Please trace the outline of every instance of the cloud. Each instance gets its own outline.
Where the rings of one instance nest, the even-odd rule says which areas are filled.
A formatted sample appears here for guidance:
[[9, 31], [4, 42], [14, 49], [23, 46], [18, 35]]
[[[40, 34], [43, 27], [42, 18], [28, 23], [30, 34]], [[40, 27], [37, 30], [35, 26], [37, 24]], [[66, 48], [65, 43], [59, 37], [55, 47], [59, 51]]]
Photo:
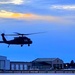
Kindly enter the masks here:
[[6, 0], [8, 1], [5, 0], [4, 1], [0, 1], [0, 4], [13, 4], [18, 5], [23, 4], [24, 0]]
[[51, 9], [55, 9], [66, 10], [75, 10], [75, 5], [54, 5], [50, 6]]
[[7, 18], [11, 19], [15, 19], [19, 20], [17, 19], [22, 20], [33, 21], [37, 20], [35, 21], [41, 21], [39, 20], [50, 22], [57, 22], [58, 23], [65, 22], [65, 20], [63, 18], [55, 16], [45, 15], [32, 14], [31, 12], [30, 14], [20, 13], [10, 12], [3, 10], [1, 10], [0, 13], [0, 18]]

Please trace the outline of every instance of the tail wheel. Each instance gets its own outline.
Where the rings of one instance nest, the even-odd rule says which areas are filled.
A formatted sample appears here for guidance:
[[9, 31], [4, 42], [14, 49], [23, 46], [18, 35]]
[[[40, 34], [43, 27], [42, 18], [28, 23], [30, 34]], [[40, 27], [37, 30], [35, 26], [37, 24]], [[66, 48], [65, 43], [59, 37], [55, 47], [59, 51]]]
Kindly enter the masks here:
[[8, 48], [10, 45], [9, 43]]
[[30, 44], [27, 45], [30, 46]]

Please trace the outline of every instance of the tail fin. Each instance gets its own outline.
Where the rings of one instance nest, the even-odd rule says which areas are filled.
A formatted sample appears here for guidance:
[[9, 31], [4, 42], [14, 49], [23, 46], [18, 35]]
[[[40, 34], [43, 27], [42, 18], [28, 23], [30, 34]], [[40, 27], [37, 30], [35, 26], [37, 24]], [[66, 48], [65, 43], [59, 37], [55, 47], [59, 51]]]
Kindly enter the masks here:
[[2, 33], [1, 35], [4, 42], [7, 42], [6, 38], [3, 36], [6, 34]]

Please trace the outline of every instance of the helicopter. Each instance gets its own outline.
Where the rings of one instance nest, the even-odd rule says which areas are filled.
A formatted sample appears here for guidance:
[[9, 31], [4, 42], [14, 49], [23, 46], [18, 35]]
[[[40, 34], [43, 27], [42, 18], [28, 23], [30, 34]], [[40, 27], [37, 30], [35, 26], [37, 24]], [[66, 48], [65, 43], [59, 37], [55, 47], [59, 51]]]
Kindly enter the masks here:
[[[15, 34], [5, 34], [3, 33], [1, 34], [2, 38], [3, 41], [0, 41], [0, 43], [3, 43], [8, 44], [8, 48], [10, 45], [21, 45], [21, 47], [26, 44], [27, 44], [29, 47], [31, 43], [32, 45], [32, 40], [25, 35], [30, 35], [42, 33], [44, 32], [31, 33], [27, 34], [23, 34], [15, 32]], [[18, 37], [14, 37], [14, 39], [7, 41], [9, 40], [6, 40], [5, 36], [16, 36]]]

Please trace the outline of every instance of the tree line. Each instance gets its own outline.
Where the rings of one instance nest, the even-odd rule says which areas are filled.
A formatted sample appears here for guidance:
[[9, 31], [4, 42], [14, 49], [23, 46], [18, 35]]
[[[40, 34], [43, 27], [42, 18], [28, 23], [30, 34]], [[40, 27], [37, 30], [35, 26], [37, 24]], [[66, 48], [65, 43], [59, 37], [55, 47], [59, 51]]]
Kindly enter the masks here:
[[70, 69], [75, 68], [75, 64], [74, 60], [71, 60], [70, 63], [64, 63], [64, 68], [72, 68]]

